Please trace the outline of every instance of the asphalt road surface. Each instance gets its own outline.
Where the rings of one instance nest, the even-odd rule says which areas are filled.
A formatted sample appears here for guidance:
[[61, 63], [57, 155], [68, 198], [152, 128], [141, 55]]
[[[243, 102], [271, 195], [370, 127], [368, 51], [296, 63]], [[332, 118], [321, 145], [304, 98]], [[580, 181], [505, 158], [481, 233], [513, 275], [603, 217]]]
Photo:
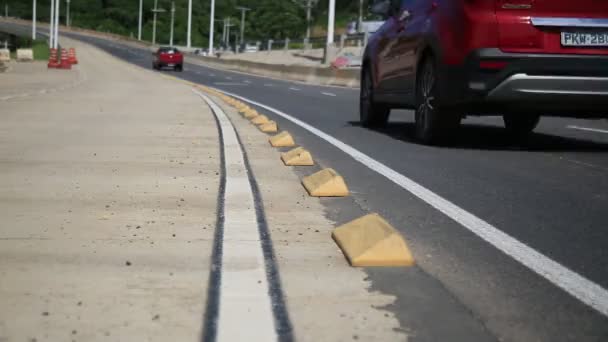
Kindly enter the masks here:
[[[608, 121], [544, 118], [532, 137], [516, 145], [507, 138], [499, 118], [468, 118], [450, 147], [427, 147], [413, 141], [413, 114], [408, 111], [392, 112], [389, 126], [378, 131], [361, 128], [358, 118], [358, 89], [315, 86], [214, 69], [199, 64], [187, 63], [183, 73], [167, 72], [174, 76], [240, 96], [277, 121], [281, 127], [291, 132], [299, 143], [309, 149], [321, 165], [338, 170], [345, 177], [354, 195], [347, 200], [324, 200], [329, 218], [339, 222], [362, 210], [379, 212], [404, 234], [413, 249], [422, 276], [413, 278], [393, 269], [370, 269], [368, 273], [374, 288], [396, 296], [399, 319], [416, 321], [424, 331], [442, 331], [428, 307], [441, 308], [443, 300], [432, 296], [433, 291], [447, 291], [455, 301], [461, 304], [498, 340], [521, 341], [608, 341]], [[149, 51], [114, 41], [68, 34], [98, 47], [119, 58], [151, 70], [152, 57]], [[408, 292], [422, 284], [431, 289], [416, 302]], [[429, 332], [428, 340], [440, 338]], [[452, 325], [460, 324], [456, 314]], [[373, 159], [361, 158], [358, 152]], [[444, 315], [453, 313], [446, 307]]]

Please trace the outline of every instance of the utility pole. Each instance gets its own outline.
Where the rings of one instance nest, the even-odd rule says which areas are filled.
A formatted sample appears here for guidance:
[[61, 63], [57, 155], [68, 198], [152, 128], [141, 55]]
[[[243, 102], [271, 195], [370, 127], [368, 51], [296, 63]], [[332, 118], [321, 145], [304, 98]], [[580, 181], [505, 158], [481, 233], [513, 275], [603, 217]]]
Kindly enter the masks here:
[[187, 37], [187, 48], [191, 48], [191, 40], [192, 12], [192, 0], [188, 0], [188, 18]]
[[143, 0], [140, 0], [139, 3], [139, 9], [138, 28], [138, 40], [141, 41], [142, 37], [142, 24], [143, 6]]
[[214, 41], [214, 26], [215, 18], [214, 20], [215, 14], [215, 0], [211, 0], [211, 12], [209, 38], [209, 56], [213, 55]]
[[33, 0], [32, 11], [32, 40], [35, 40], [36, 38], [36, 24], [37, 16], [36, 12], [37, 8], [36, 0]]
[[55, 0], [51, 0], [50, 13], [49, 32], [49, 48], [54, 48], [54, 16]]
[[330, 46], [334, 44], [334, 39], [335, 17], [335, 0], [330, 0], [329, 3], [328, 25], [327, 34], [327, 45]]
[[241, 11], [241, 18], [240, 37], [240, 43], [241, 45], [244, 44], [244, 38], [245, 20], [246, 12], [251, 10], [250, 8], [242, 7], [237, 7], [237, 9]]
[[156, 34], [157, 18], [157, 14], [160, 13], [164, 13], [165, 11], [164, 9], [160, 9], [157, 7], [158, 3], [158, 0], [155, 0], [154, 7], [153, 11], [152, 9], [153, 15], [153, 31], [152, 44], [155, 45], [156, 43]]
[[175, 11], [175, 5], [174, 1], [172, 1], [171, 14], [171, 20], [170, 39], [170, 46], [173, 46], [174, 30]]
[[55, 34], [54, 48], [57, 49], [58, 47], [59, 20], [60, 14], [60, 0], [55, 0], [55, 22], [54, 26]]
[[66, 17], [65, 19], [67, 28], [68, 27], [70, 27], [70, 0], [66, 0]]
[[231, 22], [231, 17], [227, 18], [227, 22], [226, 27], [227, 27], [226, 42], [227, 47], [229, 48], [230, 44], [230, 27], [232, 26], [230, 22]]
[[312, 4], [312, 0], [307, 0], [306, 8], [307, 10], [307, 14], [306, 18], [307, 24], [306, 37], [306, 41], [309, 42], [311, 34], [311, 18]]

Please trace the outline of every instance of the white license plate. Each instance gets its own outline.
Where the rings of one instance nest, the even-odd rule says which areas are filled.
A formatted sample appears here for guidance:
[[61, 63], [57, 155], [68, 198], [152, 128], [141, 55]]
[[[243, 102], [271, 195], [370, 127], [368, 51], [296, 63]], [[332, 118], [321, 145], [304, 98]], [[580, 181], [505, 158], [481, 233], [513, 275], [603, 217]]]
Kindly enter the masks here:
[[561, 44], [564, 46], [579, 46], [602, 47], [608, 47], [608, 31], [604, 32], [561, 32]]

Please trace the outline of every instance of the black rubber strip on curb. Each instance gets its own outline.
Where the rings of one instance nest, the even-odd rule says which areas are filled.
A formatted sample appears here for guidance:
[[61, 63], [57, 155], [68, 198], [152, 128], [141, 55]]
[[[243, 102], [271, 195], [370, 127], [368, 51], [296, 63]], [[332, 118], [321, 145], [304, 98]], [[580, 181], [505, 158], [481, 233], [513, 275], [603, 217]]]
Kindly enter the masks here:
[[219, 121], [215, 115], [213, 115], [218, 130], [220, 157], [220, 181], [218, 193], [216, 219], [216, 228], [213, 241], [209, 278], [207, 292], [207, 301], [203, 321], [202, 342], [212, 342], [216, 341], [218, 320], [220, 301], [221, 277], [223, 246], [223, 241], [225, 217], [224, 212], [225, 207], [226, 179], [226, 161], [225, 157], [223, 132]]
[[[281, 284], [280, 276], [263, 204], [263, 199], [249, 161], [248, 155], [245, 149], [240, 136], [230, 117], [226, 115], [232, 126], [241, 149], [244, 162], [253, 195], [258, 231], [265, 263], [266, 276], [268, 283], [273, 315], [278, 341], [285, 342], [294, 342], [293, 331]], [[211, 267], [207, 295], [207, 301], [204, 318], [202, 342], [215, 342], [217, 337], [217, 331], [220, 303], [222, 256], [223, 252], [222, 248], [225, 218], [224, 214], [226, 183], [226, 166], [223, 133], [221, 125], [216, 115], [213, 115], [219, 132], [221, 161], [220, 184], [218, 197], [217, 220], [211, 259]], [[214, 110], [208, 105], [211, 111]]]

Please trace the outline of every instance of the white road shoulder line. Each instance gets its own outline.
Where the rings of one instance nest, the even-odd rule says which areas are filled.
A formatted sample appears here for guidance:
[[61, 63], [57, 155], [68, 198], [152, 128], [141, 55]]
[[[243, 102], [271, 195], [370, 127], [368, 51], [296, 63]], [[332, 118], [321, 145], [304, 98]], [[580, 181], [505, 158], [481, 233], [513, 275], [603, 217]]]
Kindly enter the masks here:
[[300, 91], [300, 89], [299, 88], [291, 87], [290, 86], [289, 90], [296, 91]]
[[259, 233], [253, 193], [242, 151], [234, 127], [222, 109], [209, 98], [200, 92], [192, 90], [207, 102], [219, 122], [223, 137], [223, 147], [225, 158], [226, 180], [224, 208], [224, 231], [222, 245], [220, 293], [217, 332], [217, 341], [237, 341], [241, 340], [258, 341], [275, 341], [277, 338], [263, 253]]
[[608, 130], [599, 129], [583, 127], [571, 125], [567, 126], [568, 129], [572, 129], [584, 131], [588, 131], [592, 132], [608, 134]]
[[608, 316], [608, 291], [595, 283], [542, 254], [481, 219], [436, 194], [430, 190], [352, 147], [312, 126], [279, 110], [235, 94], [216, 89], [229, 95], [270, 111], [299, 126], [331, 144], [367, 167], [383, 176], [414, 195], [444, 214], [498, 249], [557, 286], [587, 305], [593, 308], [605, 316]]
[[335, 94], [326, 92], [322, 92], [323, 95], [334, 97], [338, 95]]

